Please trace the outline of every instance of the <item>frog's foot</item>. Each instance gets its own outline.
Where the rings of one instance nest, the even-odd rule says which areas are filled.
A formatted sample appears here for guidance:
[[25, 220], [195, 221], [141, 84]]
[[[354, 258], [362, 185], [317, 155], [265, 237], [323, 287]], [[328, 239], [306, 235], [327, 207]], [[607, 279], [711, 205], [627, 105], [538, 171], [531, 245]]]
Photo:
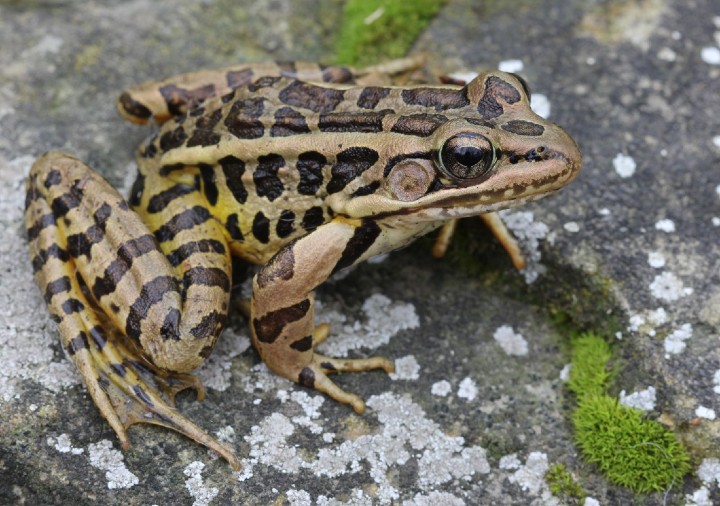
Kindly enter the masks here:
[[103, 417], [107, 419], [119, 438], [122, 447], [127, 449], [130, 445], [126, 430], [132, 425], [142, 423], [160, 425], [180, 433], [211, 449], [229, 462], [237, 471], [241, 466], [234, 453], [178, 412], [174, 406], [174, 398], [177, 393], [188, 388], [196, 389], [198, 400], [204, 399], [205, 391], [199, 379], [189, 374], [167, 373], [145, 363], [112, 334], [105, 335], [95, 326], [90, 332], [90, 341], [83, 347], [73, 348], [72, 357]]
[[[516, 269], [521, 270], [525, 267], [526, 262], [518, 243], [506, 228], [502, 220], [497, 213], [493, 212], [480, 215], [480, 217], [509, 255]], [[433, 247], [432, 253], [435, 258], [440, 258], [445, 255], [454, 235], [457, 225], [457, 220], [450, 220], [443, 225], [440, 229]]]
[[376, 369], [382, 369], [389, 373], [394, 372], [394, 363], [383, 357], [372, 357], [364, 359], [340, 359], [328, 357], [314, 353], [311, 363], [300, 371], [298, 382], [302, 385], [319, 391], [342, 403], [351, 405], [359, 415], [365, 411], [365, 402], [357, 395], [349, 393], [337, 386], [333, 381], [328, 378], [328, 374], [347, 372], [363, 372]]

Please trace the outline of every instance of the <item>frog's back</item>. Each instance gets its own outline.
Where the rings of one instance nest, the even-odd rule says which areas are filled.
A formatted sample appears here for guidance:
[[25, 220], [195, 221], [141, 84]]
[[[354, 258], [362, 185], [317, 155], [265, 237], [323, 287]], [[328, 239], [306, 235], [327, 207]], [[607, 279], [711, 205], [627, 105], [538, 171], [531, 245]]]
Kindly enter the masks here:
[[[391, 87], [357, 87], [310, 83], [281, 77], [265, 77], [223, 96], [210, 99], [169, 122], [138, 151], [140, 177], [130, 201], [138, 212], [152, 214], [157, 207], [152, 202], [164, 202], [192, 191], [204, 192], [211, 214], [226, 226], [234, 253], [255, 263], [263, 263], [285, 244], [329, 221], [335, 214], [327, 199], [336, 194], [348, 198], [370, 195], [379, 188], [388, 162], [409, 153], [426, 157], [430, 156], [425, 144], [428, 136], [448, 119], [445, 115], [427, 112], [428, 93], [408, 96], [407, 91]], [[462, 107], [468, 103], [460, 89], [437, 88], [439, 108]]]

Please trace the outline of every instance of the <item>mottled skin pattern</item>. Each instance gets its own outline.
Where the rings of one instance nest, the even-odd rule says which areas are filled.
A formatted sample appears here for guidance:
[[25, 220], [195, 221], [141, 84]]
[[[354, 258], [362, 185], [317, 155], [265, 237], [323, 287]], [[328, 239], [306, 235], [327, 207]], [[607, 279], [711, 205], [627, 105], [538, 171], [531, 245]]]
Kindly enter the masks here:
[[332, 274], [374, 255], [396, 249], [455, 218], [488, 213], [549, 194], [571, 181], [580, 169], [581, 157], [574, 142], [560, 128], [532, 114], [525, 84], [512, 74], [485, 72], [466, 85], [364, 86], [352, 84], [363, 74], [402, 71], [417, 64], [411, 59], [363, 70], [300, 63], [260, 64], [183, 75], [131, 89], [121, 95], [118, 106], [123, 116], [141, 124], [152, 117], [164, 125], [138, 150], [139, 175], [127, 202], [91, 168], [69, 155], [53, 151], [39, 158], [28, 177], [26, 219], [36, 280], [59, 327], [62, 342], [79, 369], [97, 406], [127, 447], [126, 427], [139, 422], [165, 425], [215, 450], [236, 468], [240, 466], [234, 454], [172, 408], [173, 393], [186, 387], [203, 388], [189, 373], [207, 358], [228, 317], [232, 255], [262, 266], [254, 278], [250, 320], [252, 342], [269, 368], [286, 378], [323, 392], [362, 413], [365, 404], [358, 396], [343, 391], [328, 378], [329, 373], [393, 368], [392, 362], [380, 357], [356, 360], [323, 357], [313, 350], [328, 334], [327, 326], [314, 327], [313, 290]]

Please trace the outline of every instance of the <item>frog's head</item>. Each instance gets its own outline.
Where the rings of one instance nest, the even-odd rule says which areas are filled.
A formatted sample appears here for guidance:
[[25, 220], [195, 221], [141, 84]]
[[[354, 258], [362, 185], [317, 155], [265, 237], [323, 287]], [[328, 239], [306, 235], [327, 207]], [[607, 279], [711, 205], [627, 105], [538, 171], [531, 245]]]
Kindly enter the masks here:
[[[428, 136], [411, 142], [397, 139], [396, 146], [402, 146], [383, 168], [381, 189], [374, 194], [349, 200], [345, 204], [347, 214], [367, 216], [370, 209], [372, 215], [412, 215], [415, 220], [438, 220], [475, 215], [510, 207], [542, 197], [563, 187], [577, 175], [582, 165], [582, 157], [573, 139], [558, 126], [543, 119], [530, 110], [528, 86], [518, 76], [497, 71], [483, 73], [456, 93], [465, 101], [464, 107], [446, 108], [441, 111], [447, 119]], [[444, 104], [449, 103], [447, 90], [441, 88]], [[425, 91], [424, 102], [431, 102], [431, 91]]]

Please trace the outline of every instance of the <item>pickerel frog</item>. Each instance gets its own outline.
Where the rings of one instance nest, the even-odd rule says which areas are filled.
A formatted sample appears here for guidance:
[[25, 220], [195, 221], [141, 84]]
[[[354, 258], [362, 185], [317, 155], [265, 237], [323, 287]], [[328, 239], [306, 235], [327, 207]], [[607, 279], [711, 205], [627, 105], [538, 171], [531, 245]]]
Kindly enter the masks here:
[[467, 84], [360, 85], [365, 76], [383, 77], [416, 65], [411, 58], [367, 69], [320, 66], [308, 63], [258, 64], [187, 74], [134, 88], [122, 94], [117, 105], [124, 116], [140, 124], [154, 117], [162, 128], [138, 150], [138, 176], [127, 201], [85, 163], [63, 152], [49, 152], [36, 161], [27, 180], [26, 219], [35, 277], [59, 331], [62, 343], [78, 368], [95, 403], [119, 437], [123, 447], [128, 447], [127, 427], [138, 422], [167, 426], [216, 451], [236, 468], [240, 466], [235, 454], [173, 408], [174, 393], [190, 386], [204, 394], [199, 380], [188, 374], [208, 357], [226, 322], [230, 304], [232, 255], [261, 267], [254, 277], [249, 319], [253, 345], [273, 372], [363, 411], [362, 399], [337, 387], [329, 374], [394, 368], [387, 358], [347, 359], [322, 356], [314, 348], [328, 336], [328, 325], [314, 326], [314, 289], [335, 273], [381, 253], [394, 250], [456, 218], [479, 215], [531, 201], [561, 188], [576, 176], [583, 162], [575, 142], [561, 129], [531, 112], [527, 85], [517, 76], [496, 71], [484, 72]]

